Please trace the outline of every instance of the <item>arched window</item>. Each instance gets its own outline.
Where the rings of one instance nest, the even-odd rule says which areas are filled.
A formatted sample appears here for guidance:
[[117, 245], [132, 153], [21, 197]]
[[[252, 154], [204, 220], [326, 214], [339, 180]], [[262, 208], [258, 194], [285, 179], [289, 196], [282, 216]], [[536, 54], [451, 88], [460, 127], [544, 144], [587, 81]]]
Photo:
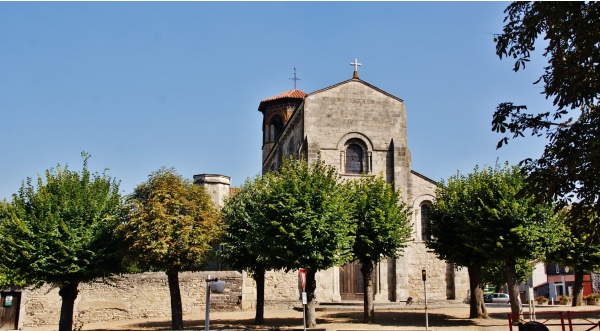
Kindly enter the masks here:
[[269, 122], [265, 124], [264, 131], [264, 143], [270, 143], [274, 142], [278, 139], [281, 134], [283, 130], [284, 122], [280, 115], [276, 115], [270, 118]]
[[370, 174], [372, 171], [372, 148], [368, 141], [366, 143], [366, 138], [357, 133], [347, 134], [339, 143], [340, 161], [339, 169], [341, 173], [353, 176]]
[[351, 174], [361, 174], [364, 172], [363, 167], [363, 151], [362, 147], [356, 144], [348, 144], [346, 151], [346, 173]]
[[271, 121], [271, 126], [272, 124], [273, 131], [272, 136], [273, 134], [273, 140], [271, 141], [277, 141], [281, 134], [282, 133], [284, 124], [282, 118], [279, 116], [275, 116]]
[[429, 203], [425, 203], [421, 205], [421, 240], [423, 241], [427, 241], [430, 239], [429, 226], [429, 211], [430, 205]]

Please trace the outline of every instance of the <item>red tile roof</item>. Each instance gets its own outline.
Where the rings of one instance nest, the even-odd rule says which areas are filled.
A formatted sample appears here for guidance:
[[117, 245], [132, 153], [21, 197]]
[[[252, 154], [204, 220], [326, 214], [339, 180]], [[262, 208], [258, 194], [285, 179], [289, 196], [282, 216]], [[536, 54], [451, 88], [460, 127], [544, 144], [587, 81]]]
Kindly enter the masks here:
[[291, 90], [272, 97], [268, 98], [262, 100], [261, 103], [280, 99], [289, 98], [298, 99], [302, 99], [307, 95], [306, 93], [296, 89]]

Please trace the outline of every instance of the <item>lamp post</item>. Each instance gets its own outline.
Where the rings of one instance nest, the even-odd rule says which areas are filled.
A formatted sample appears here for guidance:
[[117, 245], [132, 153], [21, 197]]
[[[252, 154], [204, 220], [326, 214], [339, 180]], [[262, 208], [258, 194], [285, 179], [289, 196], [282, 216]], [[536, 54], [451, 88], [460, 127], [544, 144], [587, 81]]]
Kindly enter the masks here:
[[427, 288], [426, 283], [427, 285], [427, 280], [426, 269], [422, 269], [422, 278], [424, 285], [424, 295], [425, 309], [425, 313], [426, 329], [424, 330], [428, 330], [428, 314], [427, 295]]

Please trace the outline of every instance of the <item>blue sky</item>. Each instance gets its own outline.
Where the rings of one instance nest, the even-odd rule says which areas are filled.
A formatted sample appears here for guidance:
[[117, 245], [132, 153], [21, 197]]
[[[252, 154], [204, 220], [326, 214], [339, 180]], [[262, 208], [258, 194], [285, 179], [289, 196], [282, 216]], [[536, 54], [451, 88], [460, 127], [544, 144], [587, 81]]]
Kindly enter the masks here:
[[406, 101], [408, 140], [414, 170], [435, 180], [445, 179], [459, 171], [467, 174], [477, 165], [493, 165], [497, 159], [515, 164], [523, 158], [540, 156], [544, 141], [537, 138], [518, 139], [500, 150], [494, 149], [501, 136], [491, 131], [491, 117], [498, 103], [508, 101], [527, 105], [532, 111], [551, 106], [533, 83], [541, 74], [545, 61], [537, 57], [523, 72], [513, 73], [513, 62], [497, 58], [492, 34], [500, 32], [507, 2], [0, 2], [0, 200], [18, 191], [21, 182], [59, 164], [78, 170], [82, 167], [81, 151], [91, 154], [89, 169], [100, 172], [108, 168], [107, 174], [121, 181], [121, 191], [126, 194], [162, 166], [175, 168], [184, 178], [203, 173], [229, 175], [235, 187], [261, 172], [261, 113], [256, 110], [261, 100], [293, 88], [293, 67], [297, 67], [297, 88], [309, 93], [351, 78], [354, 68], [349, 64], [357, 57], [361, 79]]

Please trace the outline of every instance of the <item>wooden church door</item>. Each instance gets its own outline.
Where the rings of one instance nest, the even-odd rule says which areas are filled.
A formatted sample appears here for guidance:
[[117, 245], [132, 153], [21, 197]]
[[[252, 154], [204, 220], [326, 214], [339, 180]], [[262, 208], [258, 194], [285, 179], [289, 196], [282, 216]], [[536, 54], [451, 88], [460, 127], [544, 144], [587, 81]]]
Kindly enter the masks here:
[[0, 329], [5, 330], [16, 330], [18, 326], [18, 319], [20, 303], [20, 292], [1, 292], [0, 322]]
[[340, 295], [342, 300], [364, 300], [363, 285], [363, 277], [361, 271], [361, 264], [357, 261], [348, 263], [339, 269], [340, 281]]

